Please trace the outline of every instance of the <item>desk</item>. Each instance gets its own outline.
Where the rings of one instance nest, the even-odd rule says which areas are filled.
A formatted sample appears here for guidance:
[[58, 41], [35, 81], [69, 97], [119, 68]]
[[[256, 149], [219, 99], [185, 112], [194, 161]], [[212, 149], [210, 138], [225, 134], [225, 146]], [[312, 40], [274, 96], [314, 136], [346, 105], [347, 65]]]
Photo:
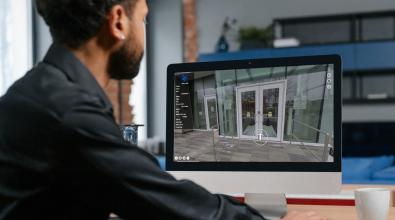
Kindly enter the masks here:
[[[338, 206], [316, 205], [288, 205], [288, 211], [314, 211], [325, 217], [329, 220], [357, 220], [357, 215], [355, 206]], [[347, 190], [353, 191], [359, 188], [384, 188], [388, 189], [392, 191], [391, 195], [392, 199], [388, 220], [395, 220], [395, 185], [343, 185], [341, 190]]]
[[[321, 205], [288, 205], [288, 211], [298, 211], [302, 212], [309, 211], [314, 211], [323, 216], [327, 218], [327, 220], [357, 220], [357, 215], [355, 206], [343, 206]], [[388, 220], [395, 220], [395, 185], [343, 185], [341, 190], [353, 191], [359, 188], [384, 188], [388, 189], [392, 191], [391, 196], [392, 202], [389, 204], [393, 207], [390, 207], [389, 216]], [[112, 215], [113, 218], [116, 215]]]
[[[356, 210], [354, 206], [332, 206], [310, 205], [288, 205], [288, 211], [300, 211], [298, 212], [314, 211], [322, 216], [327, 218], [327, 220], [357, 220], [357, 215]], [[389, 216], [388, 220], [394, 220], [395, 218], [395, 208], [391, 207], [390, 209]], [[111, 217], [113, 218], [117, 216], [112, 214]]]
[[[323, 216], [327, 218], [327, 220], [357, 220], [357, 215], [355, 207], [351, 206], [330, 206], [310, 205], [288, 205], [288, 211], [298, 211], [302, 212], [309, 211], [314, 211]], [[391, 206], [388, 220], [394, 220], [395, 218], [395, 208]]]

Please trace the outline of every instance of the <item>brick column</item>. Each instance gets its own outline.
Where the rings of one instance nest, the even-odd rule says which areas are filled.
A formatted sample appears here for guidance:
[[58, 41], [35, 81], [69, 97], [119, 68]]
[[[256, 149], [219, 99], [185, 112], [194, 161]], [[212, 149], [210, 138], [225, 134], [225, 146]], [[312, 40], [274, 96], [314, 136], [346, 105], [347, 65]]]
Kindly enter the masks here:
[[132, 80], [111, 80], [109, 84], [105, 89], [105, 91], [107, 94], [109, 98], [112, 103], [114, 112], [114, 116], [118, 124], [132, 124], [133, 121], [132, 106], [129, 105], [129, 97], [131, 93], [131, 87], [133, 83]]
[[187, 62], [196, 62], [198, 57], [198, 47], [197, 28], [196, 5], [196, 1], [194, 0], [183, 0], [183, 14], [184, 36], [184, 60]]

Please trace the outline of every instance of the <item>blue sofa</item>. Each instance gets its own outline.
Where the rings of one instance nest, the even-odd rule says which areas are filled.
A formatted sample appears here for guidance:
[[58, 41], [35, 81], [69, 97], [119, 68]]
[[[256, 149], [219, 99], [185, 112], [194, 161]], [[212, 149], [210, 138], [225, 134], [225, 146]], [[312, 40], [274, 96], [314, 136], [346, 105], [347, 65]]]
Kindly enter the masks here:
[[394, 156], [389, 156], [363, 157], [344, 157], [342, 160], [342, 167], [343, 183], [348, 184], [395, 184], [395, 171]]

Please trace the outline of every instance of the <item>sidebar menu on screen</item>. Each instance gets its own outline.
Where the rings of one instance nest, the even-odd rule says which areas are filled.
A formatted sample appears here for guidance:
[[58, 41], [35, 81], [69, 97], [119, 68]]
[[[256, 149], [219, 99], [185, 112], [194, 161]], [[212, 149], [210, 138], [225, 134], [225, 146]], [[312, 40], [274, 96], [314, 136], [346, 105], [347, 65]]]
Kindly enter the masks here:
[[175, 84], [175, 129], [183, 129], [181, 130], [189, 129], [193, 129], [193, 125], [192, 102], [192, 96], [191, 91], [193, 80], [190, 79], [191, 74], [182, 74], [180, 75], [176, 75]]

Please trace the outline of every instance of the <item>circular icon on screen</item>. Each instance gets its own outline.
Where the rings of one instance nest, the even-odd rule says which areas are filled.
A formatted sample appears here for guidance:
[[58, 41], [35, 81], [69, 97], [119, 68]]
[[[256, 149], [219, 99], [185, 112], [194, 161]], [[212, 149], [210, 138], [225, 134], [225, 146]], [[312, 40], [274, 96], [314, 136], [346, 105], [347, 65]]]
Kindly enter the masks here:
[[179, 159], [178, 156], [176, 156], [173, 158], [177, 161]]
[[266, 145], [268, 140], [268, 136], [267, 132], [263, 129], [257, 129], [255, 133], [256, 138], [254, 140], [255, 144], [259, 146], [264, 146]]
[[184, 75], [180, 75], [180, 79], [182, 83], [183, 82], [184, 83], [189, 81], [189, 76], [186, 74], [182, 74]]

